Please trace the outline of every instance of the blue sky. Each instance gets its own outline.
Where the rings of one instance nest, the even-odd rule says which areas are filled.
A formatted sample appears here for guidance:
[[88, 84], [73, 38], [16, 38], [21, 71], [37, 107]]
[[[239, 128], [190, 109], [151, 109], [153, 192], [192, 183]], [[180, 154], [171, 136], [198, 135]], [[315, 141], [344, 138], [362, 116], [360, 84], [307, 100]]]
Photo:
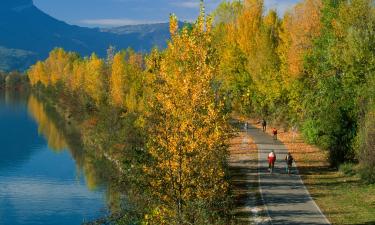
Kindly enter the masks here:
[[[191, 21], [195, 19], [199, 11], [199, 0], [34, 0], [35, 5], [50, 15], [56, 18], [76, 25], [93, 27], [95, 26], [102, 27], [121, 26], [119, 25], [165, 22], [168, 21], [169, 13], [175, 13], [181, 21]], [[282, 14], [287, 8], [289, 8], [299, 0], [265, 0], [265, 4], [267, 8], [272, 8], [276, 9]], [[210, 12], [215, 9], [222, 0], [205, 0], [207, 11]]]

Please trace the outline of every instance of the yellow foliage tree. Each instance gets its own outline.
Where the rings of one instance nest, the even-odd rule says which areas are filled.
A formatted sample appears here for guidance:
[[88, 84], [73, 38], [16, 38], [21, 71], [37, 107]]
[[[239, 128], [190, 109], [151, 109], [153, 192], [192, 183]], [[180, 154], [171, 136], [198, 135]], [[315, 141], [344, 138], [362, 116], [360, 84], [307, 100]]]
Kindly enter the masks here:
[[224, 181], [223, 163], [227, 154], [226, 149], [225, 122], [221, 110], [222, 105], [215, 100], [215, 94], [212, 90], [211, 85], [217, 71], [218, 59], [213, 50], [212, 45], [211, 18], [206, 20], [202, 9], [198, 19], [191, 30], [184, 28], [178, 33], [177, 17], [171, 16], [170, 28], [172, 39], [164, 53], [159, 57], [154, 54], [152, 59], [161, 58], [159, 63], [149, 59], [148, 64], [155, 68], [149, 68], [155, 72], [154, 97], [151, 103], [151, 111], [148, 118], [150, 139], [148, 146], [149, 151], [156, 163], [151, 167], [145, 169], [153, 178], [151, 184], [155, 190], [154, 194], [165, 203], [161, 211], [167, 218], [171, 216], [181, 219], [183, 214], [189, 213], [185, 209], [189, 203], [204, 202], [208, 204], [216, 198], [225, 196], [227, 185]]
[[322, 4], [321, 0], [305, 0], [297, 4], [292, 11], [285, 14], [280, 31], [280, 35], [281, 43], [278, 52], [282, 60], [281, 69], [283, 75], [283, 79], [287, 85], [302, 73], [304, 56], [311, 51], [314, 39], [320, 35], [321, 23], [321, 12]]
[[124, 84], [125, 86], [124, 80], [126, 79], [125, 75], [126, 71], [125, 52], [116, 53], [113, 59], [112, 67], [110, 81], [110, 96], [111, 104], [118, 107], [123, 107], [125, 98], [124, 95]]
[[74, 59], [73, 58], [73, 53], [66, 52], [63, 48], [57, 48], [50, 52], [49, 56], [45, 62], [45, 65], [49, 74], [50, 78], [50, 85], [54, 86], [57, 82], [62, 80], [63, 79], [67, 78], [71, 71], [71, 65]]
[[105, 64], [103, 60], [99, 58], [96, 54], [92, 54], [87, 63], [85, 68], [84, 79], [84, 89], [88, 96], [92, 99], [96, 106], [98, 106], [102, 103], [105, 96], [106, 91], [105, 80], [106, 73], [105, 68]]
[[43, 84], [44, 86], [48, 86], [49, 82], [49, 77], [45, 70], [44, 63], [40, 61], [37, 62], [37, 63], [30, 68], [27, 74], [28, 74], [29, 79], [32, 86], [36, 85], [39, 83]]
[[[220, 65], [226, 65], [221, 69], [227, 69], [224, 67], [232, 67], [237, 64], [237, 68], [231, 68], [234, 72], [242, 70], [242, 80], [247, 81], [242, 85], [247, 85], [247, 88], [242, 88], [242, 100], [243, 104], [253, 108], [252, 110], [262, 114], [267, 113], [267, 109], [281, 96], [281, 88], [279, 70], [280, 59], [276, 53], [279, 42], [279, 30], [280, 22], [275, 11], [270, 11], [265, 17], [263, 14], [263, 0], [246, 0], [241, 12], [233, 22], [228, 24], [226, 32], [230, 43], [234, 43], [235, 47], [231, 51], [227, 51]], [[235, 82], [238, 82], [238, 79], [231, 79]], [[229, 63], [224, 61], [229, 59]], [[241, 65], [237, 62], [243, 62]], [[237, 56], [242, 56], [242, 59]]]
[[76, 92], [81, 92], [83, 91], [82, 87], [84, 83], [84, 77], [86, 61], [77, 60], [75, 61], [74, 62], [72, 68], [72, 74], [67, 81], [67, 83], [69, 87], [70, 90]]

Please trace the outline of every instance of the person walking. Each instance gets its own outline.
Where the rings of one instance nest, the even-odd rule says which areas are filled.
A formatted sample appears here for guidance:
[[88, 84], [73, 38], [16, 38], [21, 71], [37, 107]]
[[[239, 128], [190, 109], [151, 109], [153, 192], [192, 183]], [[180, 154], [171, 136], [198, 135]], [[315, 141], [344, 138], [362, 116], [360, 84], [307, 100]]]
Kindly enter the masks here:
[[263, 132], [267, 132], [266, 131], [267, 122], [266, 121], [263, 117], [262, 122], [262, 128]]
[[291, 154], [292, 153], [288, 153], [285, 158], [286, 164], [286, 171], [289, 175], [292, 167], [292, 165], [294, 160]]
[[277, 140], [277, 136], [278, 132], [276, 128], [274, 128], [272, 129], [273, 139], [276, 140]]
[[272, 173], [273, 173], [275, 161], [276, 161], [276, 155], [273, 149], [268, 155], [269, 168], [269, 172]]

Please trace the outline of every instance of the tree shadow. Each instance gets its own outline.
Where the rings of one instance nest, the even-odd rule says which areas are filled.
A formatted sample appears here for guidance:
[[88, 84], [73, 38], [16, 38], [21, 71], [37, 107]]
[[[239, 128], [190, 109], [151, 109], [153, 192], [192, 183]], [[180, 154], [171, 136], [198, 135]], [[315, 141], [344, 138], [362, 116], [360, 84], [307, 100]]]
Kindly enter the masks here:
[[358, 223], [352, 225], [375, 225], [375, 221], [367, 221], [369, 222], [359, 223]]

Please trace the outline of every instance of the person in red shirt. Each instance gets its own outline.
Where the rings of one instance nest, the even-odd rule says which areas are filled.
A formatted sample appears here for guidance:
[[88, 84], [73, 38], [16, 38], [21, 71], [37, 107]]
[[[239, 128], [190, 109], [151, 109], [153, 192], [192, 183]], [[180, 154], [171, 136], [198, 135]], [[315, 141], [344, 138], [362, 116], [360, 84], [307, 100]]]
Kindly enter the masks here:
[[276, 155], [274, 151], [272, 150], [268, 155], [269, 169], [270, 173], [272, 173], [274, 169], [274, 165], [276, 160]]

